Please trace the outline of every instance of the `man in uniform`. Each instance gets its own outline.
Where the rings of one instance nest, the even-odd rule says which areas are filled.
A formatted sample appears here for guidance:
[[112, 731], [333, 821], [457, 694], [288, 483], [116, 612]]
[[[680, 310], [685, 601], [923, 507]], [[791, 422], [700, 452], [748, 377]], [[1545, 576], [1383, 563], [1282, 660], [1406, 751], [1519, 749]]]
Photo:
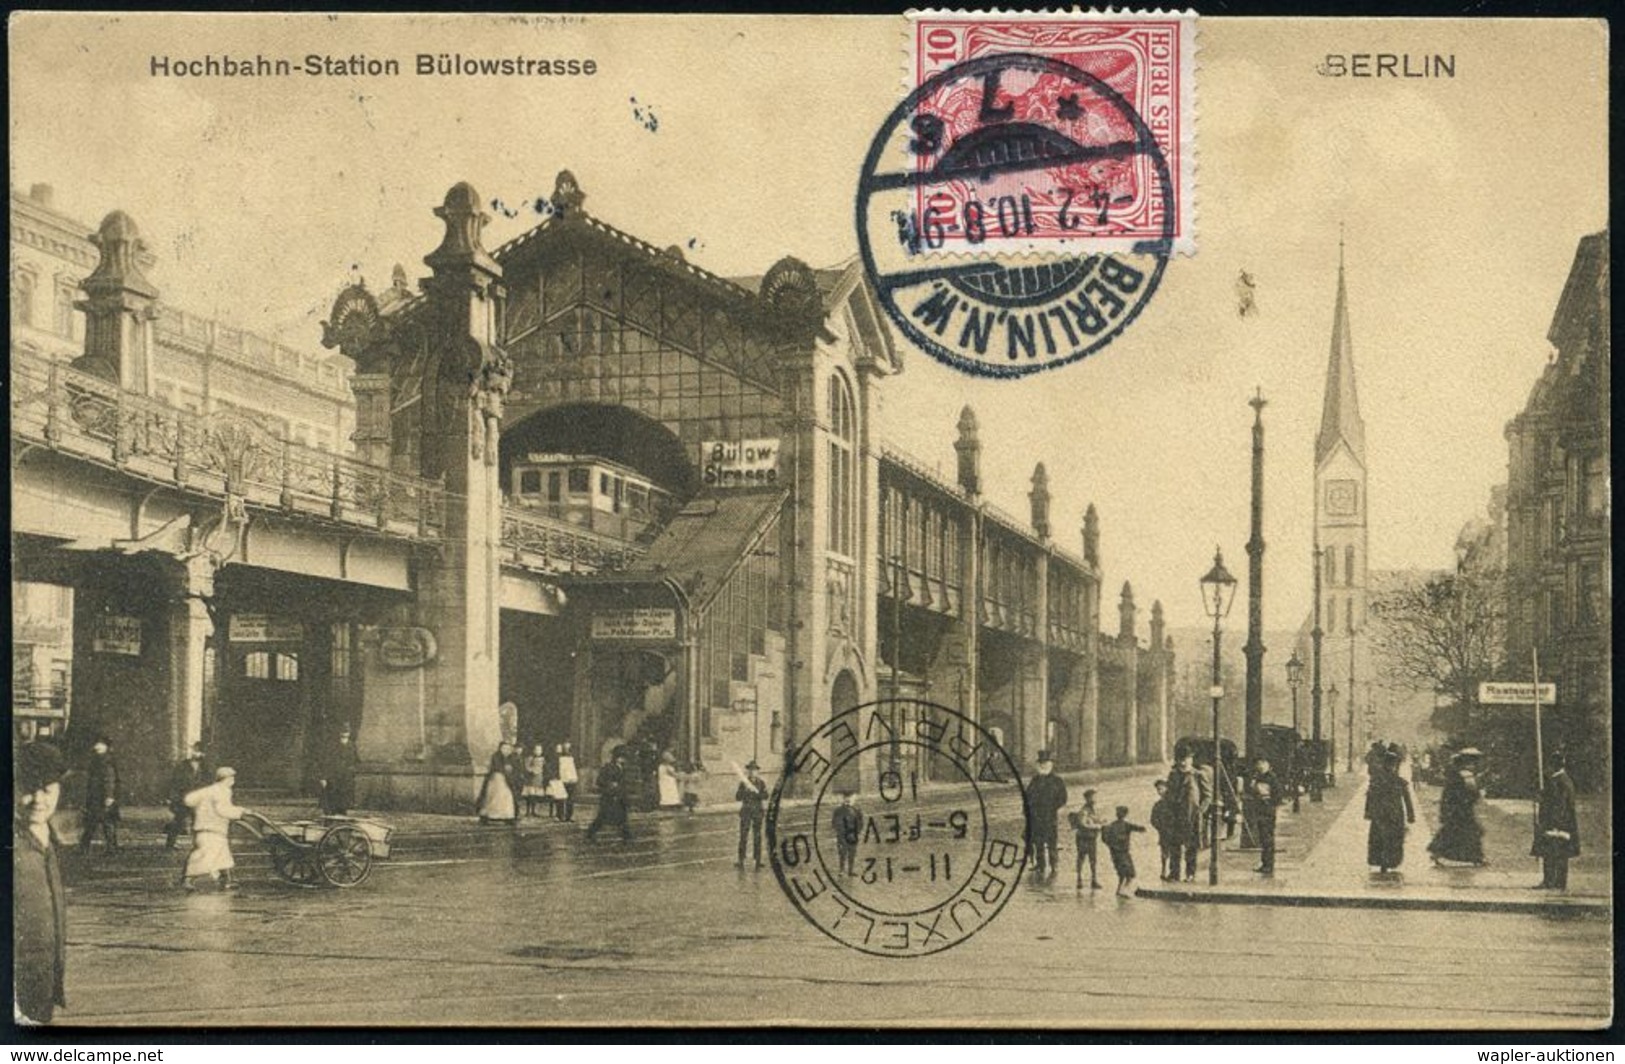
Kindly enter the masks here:
[[1169, 823], [1177, 829], [1170, 840], [1171, 878], [1178, 880], [1182, 855], [1184, 868], [1184, 879], [1194, 881], [1202, 837], [1202, 819], [1203, 809], [1201, 779], [1195, 768], [1192, 754], [1185, 749], [1168, 777], [1166, 799], [1169, 804]]
[[1567, 889], [1569, 859], [1581, 853], [1576, 805], [1576, 789], [1566, 770], [1566, 756], [1559, 752], [1551, 757], [1550, 772], [1539, 801], [1536, 832], [1531, 854], [1542, 858], [1543, 880], [1535, 889], [1547, 889], [1563, 891]]
[[1029, 851], [1034, 861], [1034, 874], [1041, 879], [1047, 873], [1052, 877], [1058, 870], [1058, 814], [1067, 804], [1067, 792], [1064, 782], [1053, 773], [1054, 763], [1049, 751], [1040, 751], [1037, 758], [1037, 773], [1026, 789], [1026, 822]]
[[759, 774], [759, 764], [753, 759], [745, 767], [745, 775], [736, 790], [736, 800], [740, 802], [737, 868], [743, 868], [747, 849], [747, 838], [752, 843], [755, 865], [758, 869], [762, 867], [762, 834], [765, 817], [765, 805], [769, 792], [768, 786]]

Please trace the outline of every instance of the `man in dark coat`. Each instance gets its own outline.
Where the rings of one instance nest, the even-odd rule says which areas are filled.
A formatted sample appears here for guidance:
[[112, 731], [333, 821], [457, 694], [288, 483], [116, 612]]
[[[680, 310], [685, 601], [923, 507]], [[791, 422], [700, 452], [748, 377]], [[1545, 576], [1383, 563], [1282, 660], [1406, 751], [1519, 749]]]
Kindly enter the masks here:
[[214, 780], [213, 771], [205, 764], [202, 743], [193, 743], [188, 757], [173, 765], [168, 785], [167, 799], [171, 817], [165, 828], [165, 849], [174, 849], [178, 836], [183, 833], [191, 834], [192, 810], [184, 803], [185, 796], [198, 788], [211, 784]]
[[747, 840], [753, 843], [753, 855], [756, 868], [762, 868], [762, 833], [765, 816], [765, 804], [769, 795], [768, 786], [759, 774], [759, 764], [753, 759], [745, 767], [745, 776], [736, 789], [736, 801], [740, 802], [739, 818], [738, 855], [735, 866], [743, 869], [747, 850]]
[[618, 828], [623, 841], [630, 841], [631, 833], [629, 823], [626, 790], [626, 749], [618, 746], [614, 751], [610, 762], [599, 769], [596, 782], [599, 798], [597, 813], [587, 832], [588, 838], [595, 841], [598, 833], [605, 826]]
[[1186, 881], [1194, 881], [1201, 844], [1203, 811], [1201, 777], [1197, 774], [1192, 755], [1187, 751], [1178, 761], [1169, 775], [1166, 799], [1170, 805], [1169, 822], [1178, 828], [1170, 840], [1171, 875], [1177, 880], [1182, 853]]
[[831, 826], [836, 839], [839, 870], [849, 877], [855, 874], [855, 861], [857, 846], [862, 828], [862, 814], [852, 802], [853, 794], [851, 788], [844, 788], [840, 793], [840, 803], [832, 813]]
[[360, 758], [347, 724], [340, 730], [336, 742], [327, 750], [320, 780], [323, 812], [328, 815], [346, 815], [354, 805], [356, 774]]
[[1568, 860], [1580, 854], [1580, 838], [1577, 818], [1575, 786], [1566, 771], [1566, 757], [1562, 754], [1554, 754], [1551, 760], [1551, 769], [1540, 798], [1535, 836], [1531, 854], [1542, 859], [1543, 879], [1536, 889], [1567, 890]]
[[117, 830], [120, 819], [119, 798], [119, 771], [110, 749], [110, 742], [104, 735], [95, 740], [86, 769], [86, 790], [79, 847], [81, 853], [88, 854], [94, 837], [98, 832], [102, 835], [108, 852], [116, 852], [119, 846]]
[[1274, 874], [1277, 810], [1280, 800], [1280, 786], [1267, 757], [1258, 757], [1255, 762], [1253, 771], [1246, 779], [1243, 796], [1244, 814], [1254, 827], [1260, 849], [1260, 865], [1254, 870], [1266, 876]]
[[14, 900], [14, 1004], [23, 1022], [49, 1023], [57, 1006], [65, 1005], [66, 904], [55, 839], [50, 823], [59, 800], [63, 765], [60, 753], [47, 743], [33, 742], [18, 748], [14, 760], [13, 896]]
[[1053, 773], [1054, 763], [1048, 751], [1040, 751], [1037, 760], [1037, 772], [1026, 790], [1026, 822], [1029, 851], [1033, 859], [1035, 876], [1054, 875], [1058, 870], [1058, 816], [1068, 799], [1064, 782]]

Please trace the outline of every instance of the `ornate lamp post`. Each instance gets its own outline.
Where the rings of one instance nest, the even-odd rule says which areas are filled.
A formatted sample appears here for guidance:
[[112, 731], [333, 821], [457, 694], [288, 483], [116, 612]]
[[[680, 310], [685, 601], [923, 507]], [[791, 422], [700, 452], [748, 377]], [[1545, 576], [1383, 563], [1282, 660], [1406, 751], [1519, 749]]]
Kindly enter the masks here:
[[[1286, 664], [1287, 680], [1291, 692], [1292, 704], [1292, 725], [1295, 736], [1299, 733], [1299, 704], [1298, 695], [1303, 682], [1304, 663], [1298, 656], [1295, 650]], [[1298, 779], [1293, 779], [1293, 810], [1295, 814], [1300, 811], [1300, 788]]]
[[1210, 855], [1209, 884], [1218, 884], [1220, 807], [1219, 794], [1221, 764], [1220, 747], [1221, 740], [1220, 707], [1223, 691], [1221, 683], [1221, 622], [1232, 607], [1237, 582], [1224, 566], [1221, 551], [1216, 547], [1213, 567], [1200, 581], [1206, 615], [1213, 617], [1213, 649], [1211, 683], [1213, 747], [1212, 754], [1213, 788], [1210, 809]]

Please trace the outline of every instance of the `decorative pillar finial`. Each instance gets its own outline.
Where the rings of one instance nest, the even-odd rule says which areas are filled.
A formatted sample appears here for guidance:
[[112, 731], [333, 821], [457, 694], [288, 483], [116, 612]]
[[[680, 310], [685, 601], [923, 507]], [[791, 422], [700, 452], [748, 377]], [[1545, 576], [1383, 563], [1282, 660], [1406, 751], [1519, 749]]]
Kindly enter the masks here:
[[1031, 480], [1032, 489], [1029, 495], [1031, 506], [1031, 524], [1036, 534], [1047, 539], [1050, 534], [1049, 510], [1050, 500], [1047, 472], [1043, 463], [1039, 462], [1035, 467]]

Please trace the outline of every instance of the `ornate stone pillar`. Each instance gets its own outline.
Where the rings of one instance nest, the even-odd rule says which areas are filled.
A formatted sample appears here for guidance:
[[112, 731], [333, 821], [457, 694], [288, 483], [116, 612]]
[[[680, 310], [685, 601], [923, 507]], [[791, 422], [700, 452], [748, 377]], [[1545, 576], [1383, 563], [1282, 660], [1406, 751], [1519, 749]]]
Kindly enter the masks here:
[[395, 737], [397, 749], [380, 751], [372, 743], [362, 749], [369, 761], [382, 754], [392, 801], [425, 808], [464, 809], [475, 798], [480, 774], [500, 740], [499, 689], [501, 492], [497, 474], [503, 399], [511, 381], [510, 361], [496, 343], [501, 269], [480, 244], [485, 221], [477, 192], [465, 182], [452, 187], [435, 213], [446, 225], [442, 244], [424, 259], [434, 273], [423, 285], [428, 298], [420, 312], [433, 356], [422, 366], [421, 476], [441, 481], [446, 491], [445, 518], [438, 549], [423, 555], [412, 619], [433, 634], [438, 656], [423, 668], [416, 698], [396, 684], [365, 682], [365, 727]]
[[90, 239], [100, 250], [97, 268], [79, 284], [87, 297], [75, 304], [86, 316], [85, 352], [73, 362], [76, 368], [119, 384], [122, 389], [149, 396], [153, 386], [152, 327], [158, 290], [144, 275], [139, 262], [147, 250], [132, 219], [121, 210], [110, 212]]
[[204, 734], [205, 651], [208, 639], [214, 634], [214, 623], [206, 603], [214, 594], [215, 561], [206, 554], [182, 560], [177, 578], [178, 592], [168, 609], [168, 708], [171, 725], [170, 756], [177, 760], [186, 755], [193, 743], [201, 741]]

